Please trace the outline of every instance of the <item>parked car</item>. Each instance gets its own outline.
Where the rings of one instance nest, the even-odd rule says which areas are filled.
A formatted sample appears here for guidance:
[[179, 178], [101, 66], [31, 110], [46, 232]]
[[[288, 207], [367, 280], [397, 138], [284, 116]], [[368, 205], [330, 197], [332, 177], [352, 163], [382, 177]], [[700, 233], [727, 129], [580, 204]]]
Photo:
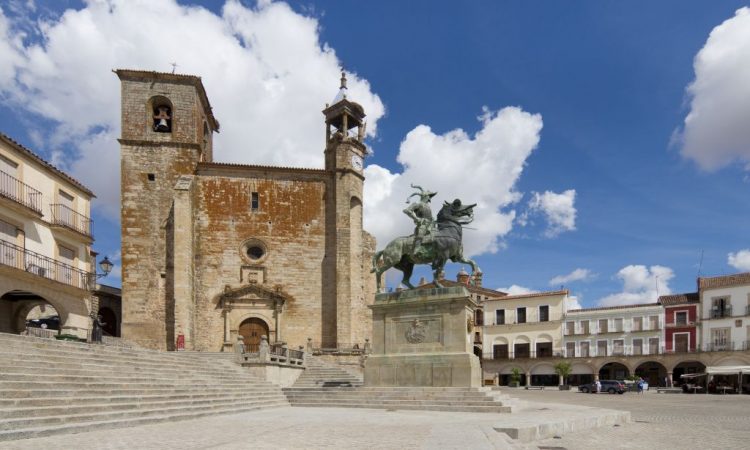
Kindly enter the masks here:
[[30, 327], [41, 328], [53, 330], [59, 330], [60, 326], [60, 320], [59, 316], [53, 316], [45, 318], [28, 320], [25, 326]]
[[[618, 394], [622, 394], [627, 390], [623, 382], [615, 380], [600, 380], [601, 388], [601, 392], [607, 392], [611, 394], [617, 393]], [[585, 393], [596, 393], [596, 383], [588, 383], [590, 384], [579, 385], [578, 388], [579, 391]]]

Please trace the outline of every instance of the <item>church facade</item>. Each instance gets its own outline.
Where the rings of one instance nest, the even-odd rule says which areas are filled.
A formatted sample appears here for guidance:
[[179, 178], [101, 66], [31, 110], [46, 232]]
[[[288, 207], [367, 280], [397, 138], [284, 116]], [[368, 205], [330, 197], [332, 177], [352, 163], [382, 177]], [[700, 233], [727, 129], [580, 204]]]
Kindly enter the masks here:
[[362, 107], [346, 98], [346, 79], [342, 76], [341, 92], [325, 111], [325, 166], [320, 169], [275, 167], [214, 162], [213, 134], [220, 130], [200, 78], [196, 76], [117, 69], [122, 94], [121, 180], [122, 274], [122, 337], [154, 349], [175, 349], [179, 340], [187, 350], [216, 351], [229, 348], [240, 335], [251, 350], [258, 345], [263, 334], [272, 342], [284, 342], [294, 348], [308, 343], [325, 348], [361, 345], [372, 335], [369, 305], [374, 298], [375, 280], [369, 269], [376, 242], [362, 227], [363, 159], [368, 152], [363, 142], [365, 114]]

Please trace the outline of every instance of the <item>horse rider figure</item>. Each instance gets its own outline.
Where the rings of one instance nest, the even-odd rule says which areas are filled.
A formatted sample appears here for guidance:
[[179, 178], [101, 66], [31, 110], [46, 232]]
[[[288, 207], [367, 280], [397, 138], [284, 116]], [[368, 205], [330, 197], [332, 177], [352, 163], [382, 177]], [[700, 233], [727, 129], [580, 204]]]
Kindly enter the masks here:
[[430, 242], [432, 233], [436, 226], [433, 218], [430, 204], [431, 198], [435, 196], [438, 192], [433, 192], [423, 189], [422, 187], [411, 184], [411, 187], [420, 191], [415, 192], [407, 198], [407, 204], [412, 197], [419, 196], [419, 201], [411, 204], [402, 211], [413, 220], [415, 224], [413, 252], [417, 251], [422, 243], [426, 243]]

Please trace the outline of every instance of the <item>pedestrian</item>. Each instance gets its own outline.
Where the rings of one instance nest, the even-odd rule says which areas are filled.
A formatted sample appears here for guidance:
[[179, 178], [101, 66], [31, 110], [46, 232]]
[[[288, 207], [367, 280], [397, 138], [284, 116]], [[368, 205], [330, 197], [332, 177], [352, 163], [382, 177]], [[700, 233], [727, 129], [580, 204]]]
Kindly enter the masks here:
[[597, 393], [601, 392], [601, 382], [597, 379], [595, 383], [595, 393]]
[[641, 378], [640, 377], [637, 383], [637, 393], [639, 394], [643, 394], [644, 382], [645, 381]]

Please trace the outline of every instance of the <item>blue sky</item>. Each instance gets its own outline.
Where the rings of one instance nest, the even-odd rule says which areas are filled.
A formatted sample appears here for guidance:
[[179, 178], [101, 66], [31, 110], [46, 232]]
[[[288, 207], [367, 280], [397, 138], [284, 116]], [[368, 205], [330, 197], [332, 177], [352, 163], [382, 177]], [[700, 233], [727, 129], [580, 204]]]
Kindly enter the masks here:
[[[51, 108], [29, 107], [29, 101], [66, 105], [54, 92], [116, 89], [109, 69], [123, 67], [167, 71], [176, 59], [179, 71], [202, 76], [223, 129], [216, 153], [223, 160], [313, 165], [322, 152], [323, 123], [317, 93], [333, 98], [337, 87], [336, 66], [341, 65], [353, 76], [351, 97], [362, 101], [371, 117], [369, 173], [401, 174], [440, 192], [438, 202], [458, 196], [470, 202], [474, 193], [492, 219], [478, 224], [476, 258], [484, 270], [484, 286], [544, 290], [566, 285], [585, 306], [653, 300], [657, 283], [660, 293], [694, 291], [702, 252], [701, 274], [712, 275], [750, 270], [748, 232], [750, 219], [748, 131], [735, 121], [748, 123], [750, 91], [734, 78], [750, 67], [748, 24], [737, 12], [747, 1], [578, 2], [360, 2], [310, 1], [289, 3], [290, 8], [244, 1], [223, 12], [224, 2], [179, 2], [208, 10], [191, 9], [192, 33], [209, 41], [191, 51], [169, 40], [170, 32], [135, 38], [129, 21], [116, 19], [127, 8], [113, 0], [106, 9], [91, 14], [113, 18], [102, 31], [107, 38], [100, 49], [86, 47], [93, 38], [82, 30], [79, 44], [69, 30], [83, 26], [72, 19], [97, 3], [0, 1], [7, 27], [0, 34], [10, 50], [0, 47], [0, 66], [6, 58], [15, 69], [0, 75], [0, 130], [62, 166], [99, 192], [116, 173], [92, 173], [105, 148], [107, 162], [116, 160], [115, 121], [119, 106], [115, 100], [93, 106], [109, 119], [76, 121]], [[485, 164], [476, 154], [485, 143], [496, 175], [453, 190], [438, 163], [429, 165], [432, 178], [418, 168], [430, 157], [445, 159], [445, 170], [459, 166], [468, 180], [476, 174], [451, 160], [451, 143], [467, 155], [461, 162]], [[249, 91], [221, 92], [243, 84], [214, 73], [216, 65], [248, 56], [259, 72], [270, 66], [276, 75], [257, 80], [267, 96]], [[113, 255], [119, 250], [116, 203], [102, 195], [94, 212], [97, 251]], [[242, 131], [290, 106], [297, 111], [283, 129], [299, 128], [298, 142], [285, 143], [285, 151], [270, 152], [280, 141]], [[521, 173], [512, 179], [503, 162], [515, 132], [528, 139], [513, 164]], [[65, 82], [79, 51], [90, 81], [75, 87]], [[686, 90], [696, 78], [696, 55], [706, 47], [705, 75], [694, 91]], [[228, 56], [217, 63], [194, 55], [211, 48], [213, 38], [217, 52]], [[218, 23], [229, 23], [240, 47], [226, 42]], [[174, 5], [161, 13], [166, 31], [171, 26], [167, 16], [183, 11]], [[729, 104], [718, 109], [701, 106], [725, 95]], [[401, 229], [382, 229], [379, 238], [409, 226], [408, 219], [399, 217]], [[48, 58], [45, 64], [33, 60], [35, 43]], [[395, 194], [371, 205], [398, 200], [399, 210], [406, 196]], [[578, 270], [579, 280], [550, 281]], [[726, 30], [710, 42], [709, 34], [724, 22]], [[171, 51], [151, 57], [147, 54], [161, 44]], [[722, 47], [742, 50], [722, 61]], [[502, 128], [503, 120], [523, 122], [521, 128]], [[685, 118], [693, 111], [696, 119], [686, 133]], [[42, 73], [54, 66], [68, 75], [61, 76]], [[390, 186], [382, 179], [372, 175], [372, 186]], [[234, 108], [247, 119], [233, 124]], [[479, 146], [476, 134], [486, 130], [487, 140]], [[316, 102], [302, 102], [307, 88]], [[248, 97], [238, 104], [221, 97]], [[315, 83], [293, 74], [306, 71]], [[136, 50], [118, 53], [124, 42]], [[301, 62], [277, 60], [286, 54]], [[83, 103], [70, 106], [84, 111], [90, 107]], [[275, 97], [288, 105], [274, 106]], [[39, 19], [48, 24], [40, 33]]]

